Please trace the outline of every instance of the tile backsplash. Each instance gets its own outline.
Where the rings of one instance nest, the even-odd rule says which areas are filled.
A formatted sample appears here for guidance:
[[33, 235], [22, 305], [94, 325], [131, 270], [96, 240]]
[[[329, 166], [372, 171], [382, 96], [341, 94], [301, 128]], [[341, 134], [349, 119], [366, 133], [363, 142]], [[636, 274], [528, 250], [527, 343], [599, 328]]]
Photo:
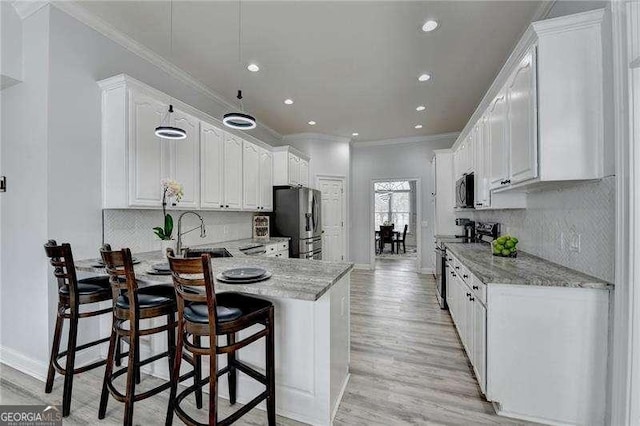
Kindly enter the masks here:
[[[500, 210], [457, 213], [457, 217], [469, 217], [476, 221], [486, 222], [488, 221], [502, 223], [502, 234], [508, 233], [518, 237], [520, 241], [518, 247], [524, 251], [565, 266], [614, 283], [615, 243], [615, 176], [610, 176], [596, 182], [589, 182], [557, 190], [527, 193], [527, 210]], [[579, 252], [570, 250], [571, 243], [577, 243], [579, 237]]]
[[[138, 209], [105, 209], [103, 213], [103, 238], [104, 242], [111, 244], [113, 248], [128, 247], [134, 252], [161, 250], [161, 243], [153, 232], [153, 228], [163, 224], [162, 210]], [[199, 230], [197, 230], [183, 236], [184, 246], [222, 242], [252, 237], [252, 212], [233, 212], [197, 211], [203, 217], [206, 228], [206, 238], [200, 238]], [[200, 222], [198, 218], [192, 215], [186, 215], [183, 220], [183, 229], [187, 230], [199, 226]], [[171, 210], [170, 212], [174, 220], [174, 238], [176, 238], [178, 217], [185, 211]]]

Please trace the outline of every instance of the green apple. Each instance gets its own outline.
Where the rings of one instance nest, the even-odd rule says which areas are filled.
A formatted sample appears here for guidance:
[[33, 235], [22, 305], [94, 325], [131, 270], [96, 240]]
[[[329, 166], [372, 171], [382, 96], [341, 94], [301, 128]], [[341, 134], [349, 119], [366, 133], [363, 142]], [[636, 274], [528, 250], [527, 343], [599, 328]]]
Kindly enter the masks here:
[[515, 247], [516, 245], [517, 244], [512, 241], [514, 240], [507, 240], [505, 244], [505, 247], [511, 249]]
[[502, 244], [497, 244], [496, 246], [495, 244], [494, 250], [502, 252], [505, 248]]
[[497, 239], [498, 244], [503, 245], [507, 241], [506, 237], [502, 236]]
[[509, 249], [503, 249], [502, 251], [502, 255], [505, 256], [509, 256], [511, 252]]
[[511, 240], [515, 243], [517, 244], [519, 241], [516, 237], [512, 237]]

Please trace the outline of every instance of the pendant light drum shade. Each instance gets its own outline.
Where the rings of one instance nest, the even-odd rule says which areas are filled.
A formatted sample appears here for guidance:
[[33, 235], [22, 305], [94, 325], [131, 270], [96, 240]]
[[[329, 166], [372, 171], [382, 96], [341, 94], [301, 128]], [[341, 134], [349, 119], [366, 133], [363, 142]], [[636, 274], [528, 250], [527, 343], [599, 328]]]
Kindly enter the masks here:
[[161, 138], [166, 139], [170, 139], [177, 140], [186, 138], [186, 134], [185, 130], [176, 127], [168, 126], [160, 126], [155, 128], [155, 135]]
[[256, 126], [256, 121], [254, 117], [250, 115], [236, 112], [232, 113], [228, 113], [223, 116], [223, 124], [228, 127], [235, 129], [243, 130], [254, 129]]

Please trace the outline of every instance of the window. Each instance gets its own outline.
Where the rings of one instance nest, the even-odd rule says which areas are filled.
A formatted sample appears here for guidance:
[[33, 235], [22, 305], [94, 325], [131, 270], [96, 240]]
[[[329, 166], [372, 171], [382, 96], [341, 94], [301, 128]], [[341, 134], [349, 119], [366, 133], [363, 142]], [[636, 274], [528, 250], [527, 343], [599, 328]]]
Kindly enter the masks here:
[[403, 230], [405, 225], [409, 225], [409, 229], [411, 229], [411, 205], [410, 200], [411, 186], [409, 181], [393, 181], [391, 182], [378, 182], [374, 183], [375, 200], [375, 229], [377, 229], [387, 221], [395, 225], [395, 230]]

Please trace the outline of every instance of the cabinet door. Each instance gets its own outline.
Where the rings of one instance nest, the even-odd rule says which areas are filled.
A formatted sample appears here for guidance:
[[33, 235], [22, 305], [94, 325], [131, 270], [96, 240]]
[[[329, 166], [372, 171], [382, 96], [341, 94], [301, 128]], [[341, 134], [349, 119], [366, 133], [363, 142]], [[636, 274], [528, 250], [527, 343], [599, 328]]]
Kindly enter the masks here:
[[260, 173], [260, 186], [261, 190], [260, 199], [260, 210], [269, 211], [273, 211], [273, 156], [271, 152], [263, 149], [260, 153], [260, 163], [259, 167]]
[[224, 188], [223, 183], [224, 171], [223, 167], [224, 163], [224, 132], [217, 128], [201, 121], [200, 138], [201, 166], [201, 208], [214, 209], [224, 208]]
[[480, 190], [480, 200], [483, 208], [487, 208], [491, 206], [490, 179], [491, 159], [491, 155], [489, 135], [489, 119], [487, 114], [485, 114], [482, 119], [481, 130], [480, 135], [481, 133], [482, 144], [481, 142], [482, 149], [479, 155], [482, 157], [483, 170], [481, 178], [479, 182]]
[[491, 189], [502, 187], [504, 182], [507, 178], [508, 172], [507, 135], [506, 128], [507, 111], [506, 106], [506, 95], [502, 91], [491, 104], [488, 113], [489, 145], [490, 143], [491, 163], [489, 177]]
[[473, 306], [474, 319], [473, 320], [473, 350], [474, 348], [473, 364], [480, 387], [483, 393], [485, 393], [486, 383], [486, 309], [478, 299], [474, 297]]
[[184, 194], [181, 200], [176, 207], [179, 208], [199, 208], [200, 182], [199, 157], [200, 153], [199, 120], [194, 117], [179, 110], [176, 110], [172, 115], [172, 122], [175, 127], [181, 128], [186, 131], [186, 138], [179, 140], [172, 140], [168, 141], [170, 146], [170, 177], [183, 185]]
[[309, 163], [307, 160], [301, 159], [299, 161], [299, 184], [305, 187], [309, 187]]
[[476, 130], [472, 131], [467, 140], [466, 149], [466, 173], [471, 173], [475, 171], [475, 148], [476, 150], [475, 141], [475, 131]]
[[484, 206], [483, 199], [483, 185], [485, 173], [485, 168], [483, 152], [484, 152], [483, 123], [484, 124], [483, 118], [480, 118], [474, 127], [473, 131], [474, 139], [474, 161], [475, 167], [474, 190], [475, 192], [474, 197], [474, 201], [476, 208], [481, 208]]
[[510, 155], [510, 178], [512, 184], [538, 177], [537, 153], [536, 86], [534, 54], [531, 50], [523, 59], [515, 70], [507, 84], [508, 123]]
[[129, 174], [130, 178], [129, 185], [129, 205], [133, 207], [160, 207], [162, 195], [160, 181], [168, 171], [168, 162], [169, 150], [166, 141], [155, 136], [154, 129], [160, 125], [168, 110], [168, 105], [140, 92], [129, 90]]
[[289, 183], [291, 185], [299, 185], [300, 161], [298, 157], [292, 154], [288, 154], [288, 161]]
[[260, 182], [260, 173], [259, 169], [260, 161], [260, 148], [250, 142], [244, 141], [243, 144], [243, 158], [242, 162], [243, 178], [243, 208], [247, 210], [258, 210], [260, 194], [261, 193]]
[[243, 148], [242, 139], [230, 134], [225, 133], [224, 146], [224, 190], [225, 208], [234, 209], [242, 209], [242, 160]]

